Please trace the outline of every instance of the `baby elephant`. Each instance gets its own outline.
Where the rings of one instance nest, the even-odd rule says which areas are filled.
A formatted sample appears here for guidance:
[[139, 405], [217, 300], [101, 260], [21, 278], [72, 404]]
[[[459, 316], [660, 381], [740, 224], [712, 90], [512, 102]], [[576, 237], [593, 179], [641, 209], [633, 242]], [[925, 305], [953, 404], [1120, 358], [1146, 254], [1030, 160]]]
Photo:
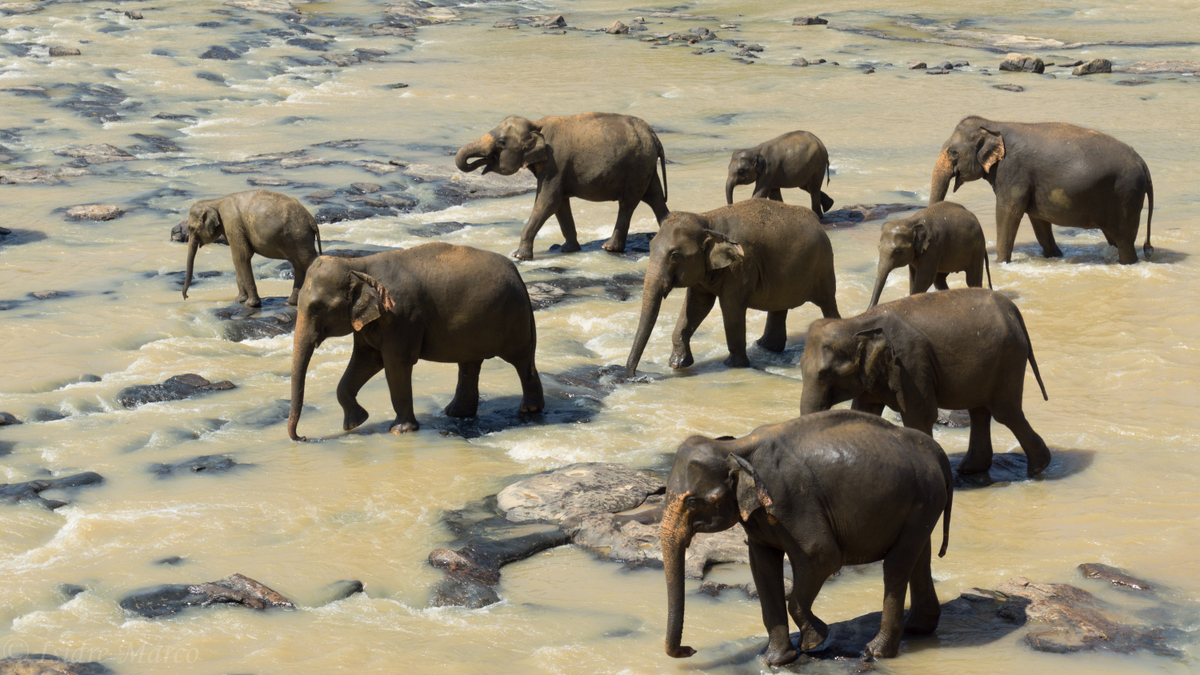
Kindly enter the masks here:
[[832, 207], [834, 201], [821, 190], [822, 177], [828, 184], [829, 170], [829, 160], [827, 150], [819, 138], [807, 131], [793, 131], [751, 148], [734, 151], [729, 167], [726, 188], [727, 204], [733, 204], [733, 193], [734, 187], [751, 183], [755, 184], [752, 197], [783, 201], [780, 188], [801, 188], [811, 194], [811, 209], [820, 216]]
[[701, 214], [675, 212], [668, 216], [651, 243], [638, 328], [626, 366], [628, 375], [634, 374], [659, 313], [662, 301], [674, 288], [687, 288], [685, 302], [673, 335], [673, 348], [669, 363], [672, 368], [685, 368], [693, 363], [689, 339], [719, 299], [730, 356], [724, 362], [731, 367], [747, 367], [745, 314], [748, 308], [767, 311], [766, 327], [757, 344], [771, 351], [782, 352], [786, 342], [786, 318], [788, 310], [813, 301], [826, 317], [840, 317], [835, 298], [836, 284], [831, 244], [813, 211], [764, 199], [752, 199]]
[[[940, 608], [931, 575], [931, 535], [940, 516], [943, 524], [939, 557], [946, 553], [953, 495], [951, 468], [944, 451], [930, 436], [896, 426], [878, 417], [850, 410], [834, 410], [801, 417], [779, 424], [759, 427], [743, 438], [726, 440], [692, 436], [678, 448], [668, 481], [661, 531], [661, 544], [668, 591], [666, 653], [676, 658], [692, 656], [695, 650], [681, 644], [684, 613], [684, 560], [695, 532], [722, 532], [741, 522], [748, 540], [750, 565], [769, 639], [764, 658], [772, 666], [788, 663], [799, 657], [789, 637], [788, 613], [799, 627], [801, 651], [817, 647], [828, 637], [828, 626], [812, 613], [812, 604], [826, 579], [845, 565], [883, 561], [884, 599], [879, 633], [867, 644], [864, 657], [896, 657], [902, 633], [929, 634], [939, 626]], [[783, 555], [787, 554], [795, 577], [791, 597], [784, 596]], [[911, 609], [905, 617], [905, 595], [911, 587]]]
[[315, 219], [303, 205], [293, 198], [273, 191], [255, 190], [233, 193], [217, 199], [197, 201], [191, 208], [188, 221], [188, 257], [182, 297], [187, 300], [196, 252], [203, 245], [212, 243], [224, 234], [231, 249], [239, 294], [235, 300], [251, 307], [260, 307], [261, 303], [251, 268], [251, 258], [256, 253], [268, 258], [289, 260], [294, 270], [294, 285], [286, 304], [295, 306], [308, 269], [318, 256], [321, 248], [320, 235]]
[[808, 332], [801, 362], [803, 382], [801, 413], [822, 411], [851, 398], [853, 409], [880, 414], [885, 406], [900, 412], [904, 425], [931, 435], [939, 408], [967, 409], [971, 415], [968, 453], [957, 469], [962, 475], [989, 470], [993, 454], [990, 424], [992, 417], [1012, 430], [1026, 455], [1028, 476], [1032, 477], [1048, 467], [1052, 458], [1044, 441], [1030, 426], [1022, 410], [1025, 363], [1029, 362], [1043, 395], [1048, 401], [1022, 316], [1012, 300], [991, 290], [967, 288], [910, 296], [878, 306], [850, 319], [814, 321]]
[[992, 288], [984, 233], [975, 215], [963, 206], [949, 202], [939, 202], [905, 219], [885, 223], [882, 228], [879, 246], [879, 260], [876, 280], [868, 310], [876, 305], [891, 270], [907, 265], [909, 269], [910, 295], [925, 293], [932, 284], [939, 290], [947, 290], [947, 274], [954, 272], [965, 272], [967, 287], [982, 287], [983, 271], [987, 270], [989, 289]]

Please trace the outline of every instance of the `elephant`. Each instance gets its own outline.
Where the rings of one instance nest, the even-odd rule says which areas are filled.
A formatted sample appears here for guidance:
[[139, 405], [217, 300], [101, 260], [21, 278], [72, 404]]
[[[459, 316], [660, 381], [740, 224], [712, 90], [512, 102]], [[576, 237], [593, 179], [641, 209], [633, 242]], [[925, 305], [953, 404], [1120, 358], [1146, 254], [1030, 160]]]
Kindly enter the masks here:
[[[523, 229], [519, 246], [511, 255], [517, 259], [532, 260], [534, 238], [547, 219], [555, 214], [565, 240], [561, 250], [565, 253], [580, 250], [569, 200], [574, 197], [590, 201], [618, 201], [619, 209], [613, 234], [601, 247], [611, 252], [623, 252], [632, 216], [639, 202], [648, 203], [660, 224], [667, 215], [666, 158], [661, 142], [648, 124], [640, 118], [612, 113], [587, 113], [572, 116], [543, 118], [536, 121], [512, 116], [478, 140], [461, 148], [456, 154], [456, 166], [467, 173], [483, 165], [483, 174], [493, 171], [508, 176], [526, 167], [537, 177], [537, 190], [534, 208]], [[656, 171], [656, 161], [662, 164], [661, 184]]]
[[910, 295], [926, 292], [932, 284], [939, 290], [947, 290], [947, 274], [955, 272], [965, 272], [967, 287], [982, 287], [983, 271], [987, 269], [988, 287], [992, 288], [985, 238], [980, 223], [973, 213], [958, 204], [950, 202], [939, 202], [905, 219], [887, 222], [881, 229], [878, 269], [874, 288], [868, 310], [877, 304], [890, 271], [902, 266], [909, 266]]
[[475, 417], [479, 400], [478, 380], [483, 360], [497, 356], [515, 366], [522, 388], [521, 413], [534, 413], [544, 409], [543, 389], [535, 366], [536, 332], [532, 306], [525, 286], [513, 263], [501, 255], [473, 248], [442, 243], [431, 243], [404, 250], [383, 252], [355, 259], [322, 256], [312, 265], [300, 295], [293, 350], [288, 435], [294, 441], [306, 440], [296, 434], [303, 404], [306, 372], [314, 350], [327, 338], [353, 334], [353, 351], [337, 390], [337, 399], [344, 412], [344, 430], [352, 430], [368, 419], [368, 412], [357, 402], [357, 394], [370, 378], [384, 369], [396, 418], [389, 430], [397, 434], [419, 430], [413, 408], [411, 375], [417, 360], [459, 364], [456, 393], [444, 412], [451, 417]]
[[810, 193], [812, 210], [820, 216], [831, 208], [834, 202], [821, 188], [822, 177], [829, 181], [829, 158], [826, 148], [818, 137], [808, 131], [792, 131], [751, 148], [735, 150], [730, 161], [725, 189], [728, 204], [733, 204], [733, 191], [736, 186], [755, 183], [753, 197], [783, 201], [780, 188], [800, 188]]
[[1150, 237], [1154, 198], [1150, 171], [1140, 155], [1131, 147], [1103, 133], [1064, 123], [1021, 123], [997, 122], [974, 116], [963, 119], [943, 147], [933, 171], [929, 205], [944, 201], [951, 177], [955, 179], [954, 192], [965, 182], [985, 178], [996, 194], [996, 261], [1008, 263], [1022, 216], [1027, 213], [1045, 257], [1063, 256], [1054, 240], [1051, 225], [1102, 230], [1109, 244], [1117, 248], [1121, 264], [1132, 264], [1138, 261], [1135, 245], [1144, 197], [1149, 199], [1146, 236], [1143, 251], [1148, 261], [1153, 253]]
[[764, 199], [751, 199], [700, 214], [674, 211], [663, 223], [651, 243], [638, 328], [625, 370], [632, 378], [658, 316], [662, 301], [673, 288], [686, 287], [686, 298], [673, 335], [673, 350], [668, 364], [677, 370], [694, 364], [689, 339], [719, 298], [729, 353], [725, 363], [728, 367], [747, 367], [745, 317], [747, 308], [767, 311], [766, 329], [757, 343], [766, 350], [782, 353], [786, 342], [786, 318], [788, 310], [813, 301], [827, 317], [840, 317], [835, 299], [836, 284], [832, 247], [815, 214], [807, 208]]
[[239, 294], [235, 300], [254, 308], [261, 305], [251, 266], [251, 258], [256, 253], [268, 258], [289, 260], [294, 270], [293, 290], [286, 303], [295, 306], [309, 268], [322, 252], [319, 230], [315, 219], [307, 209], [295, 199], [281, 193], [265, 190], [254, 190], [233, 193], [217, 199], [198, 201], [191, 207], [187, 223], [189, 248], [182, 298], [187, 299], [192, 278], [195, 255], [201, 246], [215, 242], [220, 236], [225, 235], [231, 249]]
[[960, 288], [930, 294], [924, 293], [885, 303], [850, 319], [817, 319], [809, 328], [801, 361], [803, 384], [801, 412], [807, 414], [828, 409], [840, 402], [853, 399], [852, 408], [880, 415], [885, 406], [900, 412], [904, 425], [931, 435], [939, 407], [970, 411], [970, 433], [968, 453], [957, 469], [962, 475], [988, 471], [992, 461], [991, 417], [1010, 429], [1026, 454], [1028, 476], [1033, 477], [1049, 466], [1052, 457], [1043, 439], [1032, 429], [1023, 412], [1022, 401], [1026, 360], [1030, 364], [1044, 399], [1048, 400], [1022, 316], [1013, 302], [1000, 293], [980, 288]]
[[[816, 648], [828, 637], [828, 626], [812, 613], [812, 604], [826, 579], [845, 565], [883, 561], [884, 599], [880, 630], [863, 652], [867, 658], [896, 656], [902, 633], [927, 634], [936, 630], [941, 612], [931, 574], [931, 536], [940, 515], [944, 524], [939, 558], [947, 551], [953, 494], [952, 470], [943, 449], [930, 437], [892, 424], [876, 416], [852, 410], [832, 410], [760, 427], [740, 439], [724, 440], [692, 435], [677, 450], [668, 481], [660, 538], [668, 591], [666, 653], [677, 658], [693, 656], [695, 649], [681, 645], [684, 613], [684, 558], [695, 532], [722, 532], [741, 522], [748, 540], [750, 564], [769, 641], [764, 657], [772, 667], [793, 661], [799, 656], [789, 637], [788, 613], [799, 627], [801, 651]], [[793, 591], [785, 601], [782, 562], [786, 553], [794, 573]], [[907, 587], [912, 591], [911, 609], [905, 619], [904, 605]]]

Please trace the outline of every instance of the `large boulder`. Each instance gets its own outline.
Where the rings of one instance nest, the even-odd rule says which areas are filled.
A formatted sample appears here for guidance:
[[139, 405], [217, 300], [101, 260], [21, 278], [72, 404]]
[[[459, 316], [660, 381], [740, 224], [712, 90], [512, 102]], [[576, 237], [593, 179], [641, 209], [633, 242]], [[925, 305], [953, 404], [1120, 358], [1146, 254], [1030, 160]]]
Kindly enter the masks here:
[[666, 487], [661, 481], [645, 473], [620, 464], [595, 462], [573, 464], [552, 471], [539, 474], [510, 485], [497, 495], [497, 507], [510, 522], [546, 521], [560, 523], [568, 519], [599, 513], [614, 513], [631, 509], [641, 505], [650, 494], [663, 491]]
[[214, 391], [234, 389], [235, 385], [229, 381], [212, 382], [196, 374], [184, 374], [174, 376], [159, 384], [149, 385], [136, 385], [124, 388], [118, 393], [117, 400], [128, 410], [148, 403], [183, 400]]
[[86, 472], [78, 474], [56, 478], [35, 480], [22, 483], [10, 484], [0, 484], [0, 503], [16, 504], [26, 500], [52, 510], [68, 504], [64, 501], [47, 499], [41, 496], [42, 491], [54, 489], [68, 489], [104, 483], [103, 477], [93, 472]]
[[1043, 60], [1039, 57], [1027, 54], [1019, 53], [1009, 53], [1001, 63], [999, 69], [1003, 71], [1028, 72], [1042, 74], [1045, 70], [1045, 65]]
[[1076, 76], [1082, 76], [1100, 73], [1112, 73], [1112, 65], [1111, 61], [1101, 58], [1097, 58], [1077, 66], [1073, 69], [1072, 74]]
[[296, 608], [292, 602], [275, 591], [255, 580], [236, 573], [221, 580], [197, 584], [170, 584], [129, 595], [120, 601], [121, 608], [148, 618], [160, 618], [174, 615], [190, 607], [226, 604], [241, 606], [257, 610], [276, 608], [292, 610]]

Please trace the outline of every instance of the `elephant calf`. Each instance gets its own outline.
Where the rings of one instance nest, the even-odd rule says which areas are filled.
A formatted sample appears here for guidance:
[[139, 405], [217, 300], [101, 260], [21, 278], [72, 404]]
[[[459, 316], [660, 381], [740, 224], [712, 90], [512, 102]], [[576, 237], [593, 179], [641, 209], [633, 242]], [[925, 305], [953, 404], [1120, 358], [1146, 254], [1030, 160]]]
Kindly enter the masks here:
[[251, 258], [256, 253], [268, 258], [289, 260], [294, 270], [293, 290], [286, 303], [295, 306], [309, 267], [321, 252], [320, 234], [315, 219], [307, 209], [292, 197], [266, 189], [233, 193], [217, 199], [198, 201], [191, 207], [188, 220], [188, 256], [182, 297], [187, 300], [196, 252], [202, 245], [213, 243], [222, 235], [226, 237], [232, 254], [239, 294], [235, 300], [256, 308], [261, 305], [251, 266]]
[[752, 148], [735, 150], [730, 161], [725, 189], [728, 204], [733, 204], [733, 191], [736, 186], [755, 183], [753, 197], [783, 201], [780, 188], [799, 188], [810, 193], [812, 210], [819, 215], [829, 210], [834, 202], [821, 188], [822, 178], [829, 179], [829, 159], [827, 150], [818, 137], [808, 131], [792, 131]]
[[993, 417], [1012, 431], [1026, 454], [1030, 478], [1048, 467], [1052, 458], [1044, 441], [1030, 426], [1021, 408], [1027, 360], [1045, 397], [1048, 401], [1023, 319], [1017, 307], [1006, 296], [987, 289], [966, 288], [910, 296], [880, 305], [851, 319], [818, 319], [809, 328], [801, 361], [803, 385], [801, 412], [806, 414], [828, 409], [837, 403], [853, 399], [853, 408], [880, 415], [885, 405], [901, 413], [904, 425], [931, 435], [939, 407], [969, 410], [971, 422], [968, 453], [958, 469], [963, 474], [988, 471], [993, 456], [990, 422]]
[[[751, 570], [758, 592], [769, 641], [764, 659], [772, 666], [788, 663], [799, 656], [789, 637], [788, 612], [800, 630], [800, 649], [817, 648], [828, 636], [828, 626], [812, 613], [812, 604], [826, 579], [844, 565], [883, 561], [884, 599], [880, 630], [867, 646], [865, 657], [895, 657], [902, 633], [925, 634], [935, 631], [941, 613], [931, 574], [931, 536], [940, 515], [944, 524], [939, 558], [947, 551], [953, 492], [950, 464], [942, 448], [930, 437], [862, 412], [839, 410], [808, 415], [779, 424], [760, 427], [741, 439], [713, 439], [693, 435], [678, 448], [668, 481], [660, 538], [668, 590], [666, 653], [674, 657], [689, 657], [696, 651], [681, 644], [684, 613], [684, 561], [687, 548], [696, 532], [720, 532], [741, 523], [747, 535]], [[782, 562], [786, 553], [795, 575], [791, 597], [785, 598]], [[912, 605], [906, 620], [904, 609], [906, 590], [911, 587]]]
[[327, 338], [353, 334], [353, 352], [336, 392], [344, 414], [344, 430], [352, 430], [368, 419], [368, 412], [356, 401], [359, 390], [378, 372], [384, 369], [396, 417], [391, 428], [393, 434], [419, 429], [413, 408], [411, 374], [417, 360], [459, 364], [456, 394], [444, 411], [451, 417], [475, 417], [479, 400], [478, 380], [483, 360], [498, 356], [516, 367], [523, 391], [520, 412], [537, 412], [544, 408], [543, 391], [534, 361], [536, 330], [528, 292], [513, 263], [498, 254], [444, 243], [431, 243], [404, 250], [383, 252], [355, 259], [320, 256], [313, 265], [301, 291], [294, 340], [291, 383], [292, 393], [288, 437], [298, 441], [297, 426], [303, 406], [306, 374], [313, 351]]
[[771, 351], [782, 352], [786, 343], [786, 318], [788, 310], [813, 301], [826, 317], [840, 317], [835, 298], [836, 282], [831, 244], [814, 212], [806, 208], [763, 199], [752, 199], [701, 214], [672, 212], [651, 242], [649, 262], [644, 282], [642, 308], [637, 331], [626, 366], [628, 375], [634, 374], [659, 313], [662, 301], [674, 288], [687, 288], [686, 299], [673, 335], [673, 348], [669, 363], [672, 368], [685, 368], [693, 363], [689, 339], [719, 299], [730, 356], [724, 362], [731, 367], [747, 367], [745, 314], [749, 308], [768, 312], [765, 330], [757, 344]]
[[961, 205], [950, 202], [939, 202], [905, 219], [885, 223], [881, 230], [877, 276], [868, 310], [877, 304], [889, 273], [896, 268], [907, 265], [909, 270], [910, 295], [926, 292], [932, 284], [939, 290], [947, 290], [947, 274], [965, 271], [967, 287], [982, 287], [983, 271], [987, 270], [989, 289], [992, 287], [985, 238], [980, 224], [975, 215]]

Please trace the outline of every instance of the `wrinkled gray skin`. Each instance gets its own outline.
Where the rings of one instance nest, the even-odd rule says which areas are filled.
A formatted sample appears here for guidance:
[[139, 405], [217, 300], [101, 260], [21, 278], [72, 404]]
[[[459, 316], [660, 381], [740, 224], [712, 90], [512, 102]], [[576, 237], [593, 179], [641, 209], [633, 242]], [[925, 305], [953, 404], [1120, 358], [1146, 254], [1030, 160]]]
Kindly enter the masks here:
[[1047, 398], [1023, 319], [1012, 301], [1000, 293], [978, 287], [913, 295], [880, 305], [850, 319], [819, 319], [810, 326], [800, 364], [804, 383], [801, 406], [803, 415], [829, 409], [840, 401], [853, 400], [852, 408], [880, 415], [885, 406], [900, 412], [904, 425], [931, 435], [939, 408], [969, 410], [971, 420], [968, 453], [957, 470], [964, 474], [988, 471], [993, 454], [990, 427], [992, 417], [1012, 431], [1027, 456], [1030, 478], [1048, 467], [1052, 457], [1042, 438], [1030, 427], [1022, 408], [1026, 360], [1031, 366], [1043, 395]]
[[233, 193], [217, 199], [198, 201], [191, 207], [188, 220], [188, 254], [182, 298], [187, 299], [196, 253], [201, 246], [213, 243], [222, 235], [226, 237], [232, 254], [239, 294], [235, 300], [255, 308], [261, 305], [251, 266], [251, 257], [256, 254], [269, 258], [289, 260], [294, 270], [293, 290], [287, 303], [295, 306], [309, 267], [318, 256], [321, 243], [317, 223], [309, 211], [294, 198], [273, 191], [254, 190]]
[[752, 199], [701, 214], [672, 212], [651, 242], [649, 261], [644, 283], [642, 309], [635, 338], [626, 366], [628, 374], [634, 374], [656, 321], [663, 299], [675, 288], [687, 288], [686, 298], [673, 335], [673, 348], [669, 363], [672, 368], [686, 368], [694, 363], [689, 339], [719, 299], [730, 356], [724, 362], [731, 367], [747, 367], [745, 314], [749, 308], [768, 312], [766, 326], [758, 344], [769, 351], [782, 352], [786, 343], [786, 318], [788, 310], [810, 301], [820, 307], [825, 317], [839, 317], [831, 243], [812, 210], [763, 199]]
[[999, 122], [972, 116], [961, 121], [941, 151], [932, 175], [930, 205], [943, 201], [952, 177], [955, 191], [965, 182], [985, 178], [996, 194], [996, 261], [1009, 262], [1020, 221], [1027, 213], [1045, 257], [1059, 257], [1063, 254], [1054, 241], [1051, 225], [1102, 230], [1109, 244], [1117, 247], [1120, 264], [1132, 264], [1138, 261], [1135, 245], [1143, 202], [1148, 196], [1147, 230], [1143, 250], [1147, 260], [1153, 255], [1150, 236], [1153, 202], [1152, 178], [1144, 161], [1133, 148], [1105, 134], [1065, 123], [1021, 123]]
[[932, 284], [939, 290], [947, 290], [947, 277], [948, 273], [965, 272], [967, 287], [981, 287], [985, 268], [987, 269], [989, 289], [991, 284], [985, 237], [976, 216], [961, 205], [950, 202], [939, 202], [905, 219], [886, 222], [881, 229], [877, 277], [868, 310], [877, 304], [890, 271], [906, 265], [909, 271], [909, 295], [926, 292]]
[[[461, 171], [470, 172], [482, 165], [484, 174], [494, 171], [502, 175], [511, 175], [526, 167], [537, 177], [537, 194], [533, 210], [523, 229], [519, 246], [511, 255], [517, 259], [533, 260], [533, 240], [550, 215], [556, 216], [565, 240], [561, 250], [565, 253], [580, 250], [570, 204], [573, 197], [591, 201], [618, 201], [619, 209], [613, 235], [601, 246], [611, 252], [623, 252], [632, 216], [639, 202], [645, 202], [652, 208], [659, 223], [668, 215], [666, 181], [665, 155], [660, 141], [647, 123], [637, 117], [608, 113], [587, 113], [566, 117], [547, 117], [534, 121], [519, 117], [508, 117], [501, 124], [477, 141], [462, 147], [457, 153], [456, 164]], [[662, 165], [662, 182], [658, 178], [656, 162]]]
[[478, 379], [483, 360], [499, 356], [516, 368], [523, 391], [520, 412], [537, 412], [544, 408], [543, 391], [534, 362], [536, 331], [530, 299], [515, 266], [503, 256], [469, 247], [432, 243], [405, 250], [382, 252], [353, 260], [322, 256], [312, 265], [301, 292], [293, 346], [291, 407], [288, 424], [289, 438], [298, 441], [297, 427], [303, 405], [306, 373], [314, 350], [327, 338], [353, 334], [353, 351], [337, 390], [337, 399], [344, 412], [344, 430], [356, 429], [369, 415], [356, 399], [359, 390], [378, 372], [384, 369], [396, 417], [391, 427], [392, 433], [403, 433], [419, 429], [413, 409], [411, 375], [417, 360], [459, 364], [457, 391], [444, 413], [453, 417], [475, 417], [479, 400]]
[[[668, 589], [666, 653], [676, 658], [692, 656], [696, 650], [681, 645], [684, 613], [684, 563], [686, 550], [696, 532], [721, 532], [741, 522], [748, 537], [750, 563], [769, 640], [764, 657], [769, 665], [786, 664], [799, 656], [789, 637], [788, 613], [800, 628], [800, 650], [817, 648], [828, 636], [828, 626], [812, 613], [812, 604], [826, 579], [843, 566], [883, 560], [884, 600], [880, 631], [867, 645], [864, 657], [895, 657], [902, 633], [927, 634], [936, 630], [941, 612], [931, 575], [931, 536], [940, 515], [944, 521], [940, 557], [946, 553], [953, 495], [951, 468], [945, 453], [932, 438], [859, 411], [838, 410], [807, 415], [779, 424], [760, 427], [743, 438], [726, 440], [692, 436], [678, 448], [668, 483], [660, 538]], [[786, 553], [794, 573], [793, 594], [785, 598], [782, 562]], [[912, 607], [905, 618], [905, 595], [911, 586]]]
[[733, 204], [733, 191], [736, 186], [754, 183], [753, 198], [767, 198], [783, 202], [780, 188], [800, 188], [810, 193], [812, 210], [820, 216], [831, 208], [834, 202], [821, 188], [822, 179], [829, 180], [829, 160], [827, 150], [818, 137], [808, 131], [794, 131], [765, 142], [753, 148], [735, 150], [730, 161], [725, 189], [728, 204]]

